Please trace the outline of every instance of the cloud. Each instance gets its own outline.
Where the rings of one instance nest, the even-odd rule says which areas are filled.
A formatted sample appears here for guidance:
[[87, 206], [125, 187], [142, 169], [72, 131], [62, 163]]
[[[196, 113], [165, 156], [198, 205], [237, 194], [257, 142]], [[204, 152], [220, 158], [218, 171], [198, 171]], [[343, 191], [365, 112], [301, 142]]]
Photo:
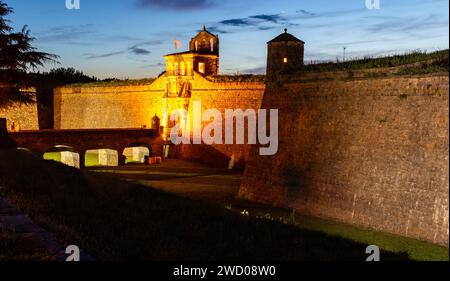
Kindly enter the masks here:
[[193, 10], [200, 10], [212, 8], [217, 6], [217, 2], [213, 0], [138, 0], [137, 4], [139, 8], [140, 7], [152, 7], [160, 9], [180, 11]]
[[249, 20], [244, 18], [240, 18], [242, 19], [232, 19], [220, 21], [219, 24], [223, 25], [236, 26], [250, 26], [254, 24]]
[[281, 14], [260, 14], [256, 15], [252, 15], [244, 18], [235, 18], [223, 20], [215, 23], [208, 29], [215, 33], [223, 33], [221, 34], [240, 32], [245, 31], [249, 31], [268, 30], [281, 27], [279, 25], [289, 26], [293, 24]]
[[160, 68], [165, 66], [166, 65], [160, 62], [157, 63], [155, 63], [142, 66], [142, 68]]
[[281, 23], [285, 23], [288, 21], [280, 14], [261, 14], [257, 15], [249, 16], [246, 18], [241, 18], [224, 20], [219, 22], [220, 25], [237, 26], [241, 27], [242, 26], [258, 26], [265, 23], [274, 23], [276, 24]]
[[147, 55], [151, 53], [151, 52], [145, 49], [134, 47], [129, 49], [130, 51], [131, 52], [136, 55]]
[[[212, 32], [210, 33], [219, 34], [224, 34], [233, 33], [231, 32], [216, 26], [210, 26], [212, 27], [208, 27], [208, 31]], [[198, 30], [199, 33], [202, 30]]]
[[261, 15], [250, 16], [249, 18], [262, 20], [265, 21], [275, 23], [285, 22], [286, 20], [285, 18], [280, 15], [282, 14], [259, 14]]
[[151, 51], [150, 51], [141, 47], [146, 46], [150, 46], [159, 45], [163, 43], [163, 41], [161, 40], [154, 40], [152, 41], [145, 41], [134, 45], [126, 49], [114, 52], [107, 53], [103, 54], [87, 54], [87, 59], [94, 59], [103, 58], [120, 55], [130, 53], [139, 56], [147, 55], [151, 54]]
[[134, 45], [129, 48], [127, 50], [136, 55], [146, 55], [151, 54], [151, 51], [149, 51], [146, 49], [142, 48], [142, 46], [151, 46], [160, 45], [164, 42], [161, 40], [155, 40], [151, 41], [145, 41]]
[[41, 43], [66, 44], [70, 45], [89, 46], [101, 44], [105, 42], [124, 42], [137, 41], [141, 40], [141, 39], [127, 35], [119, 35], [121, 34], [110, 35], [100, 34], [95, 31], [99, 30], [99, 26], [94, 24], [84, 24], [82, 25], [65, 25], [52, 27], [44, 31], [37, 33], [36, 38]]
[[301, 10], [296, 11], [296, 13], [304, 15], [313, 17], [317, 15], [316, 14], [303, 9], [299, 9]]
[[110, 57], [123, 54], [126, 52], [124, 51], [117, 51], [119, 52], [114, 52], [102, 54], [94, 55], [88, 55], [87, 59], [94, 59]]
[[261, 26], [257, 28], [259, 29], [258, 30], [264, 31], [274, 29], [278, 27], [272, 26]]
[[53, 27], [43, 32], [37, 33], [36, 37], [39, 42], [50, 43], [62, 43], [80, 45], [94, 45], [90, 40], [86, 40], [86, 38], [93, 35], [95, 33], [91, 30], [95, 30], [95, 24], [83, 24], [85, 25], [73, 26], [66, 25], [64, 26], [59, 26]]

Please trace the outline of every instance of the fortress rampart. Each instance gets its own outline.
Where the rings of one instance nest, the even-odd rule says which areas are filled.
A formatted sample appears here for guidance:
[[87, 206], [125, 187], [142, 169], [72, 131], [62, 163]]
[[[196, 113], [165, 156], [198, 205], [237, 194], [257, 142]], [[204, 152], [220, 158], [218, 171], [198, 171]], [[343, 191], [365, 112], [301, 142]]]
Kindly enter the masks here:
[[19, 125], [21, 130], [39, 130], [38, 117], [38, 111], [37, 104], [31, 104], [27, 105], [17, 105], [6, 108], [0, 108], [0, 118], [7, 118], [7, 126], [9, 129], [14, 121], [15, 126]]
[[436, 243], [448, 245], [449, 168], [448, 111], [449, 88], [448, 73], [443, 75], [408, 77], [395, 77], [376, 79], [343, 79], [293, 82], [292, 77], [269, 84], [264, 96], [263, 108], [279, 108], [280, 140], [279, 153], [270, 157], [259, 156], [256, 148], [251, 150], [240, 192], [242, 198], [283, 207], [293, 208], [302, 214], [334, 219], [383, 231], [430, 241]]
[[[132, 86], [128, 85], [111, 87], [99, 86], [65, 87], [57, 88], [54, 95], [55, 129], [92, 129], [115, 128], [134, 128], [151, 127], [151, 120], [154, 115], [161, 117], [174, 109], [186, 107], [192, 116], [192, 101], [201, 101], [203, 110], [215, 108], [222, 112], [226, 109], [260, 109], [265, 87], [263, 80], [250, 82], [242, 81], [213, 82], [199, 75], [195, 75], [190, 84], [190, 99], [177, 97], [173, 98], [165, 96], [166, 90], [165, 78], [161, 77], [149, 85]], [[201, 145], [181, 145], [171, 150], [171, 155], [178, 158], [193, 160], [221, 167], [229, 167], [231, 161], [236, 163], [235, 167], [243, 169], [249, 145], [215, 145], [211, 146]]]
[[[226, 109], [252, 109], [257, 110], [261, 108], [261, 104], [266, 85], [262, 82], [222, 82], [212, 83], [204, 80], [202, 83], [195, 83], [192, 91], [191, 102], [189, 108], [191, 117], [193, 109], [192, 105], [194, 101], [200, 101], [202, 105], [202, 112], [206, 110], [214, 108], [224, 113]], [[243, 170], [247, 159], [249, 145], [223, 145], [182, 145], [176, 147], [173, 155], [178, 158], [202, 162], [217, 167], [228, 167]]]
[[114, 128], [142, 128], [144, 125], [150, 128], [152, 115], [161, 114], [161, 106], [164, 93], [164, 85], [160, 85], [159, 81], [157, 80], [150, 85], [124, 86], [96, 86], [66, 87], [56, 88], [54, 92], [54, 129], [91, 129]]

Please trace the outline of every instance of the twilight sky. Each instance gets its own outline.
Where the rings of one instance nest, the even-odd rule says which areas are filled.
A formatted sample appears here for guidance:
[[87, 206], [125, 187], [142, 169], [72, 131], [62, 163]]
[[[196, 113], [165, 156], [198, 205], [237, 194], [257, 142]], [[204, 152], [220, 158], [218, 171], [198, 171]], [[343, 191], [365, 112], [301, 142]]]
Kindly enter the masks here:
[[[366, 0], [253, 0], [249, 1], [223, 0], [81, 0], [81, 10], [66, 10], [65, 0], [7, 0], [5, 1], [16, 12], [10, 17], [16, 30], [27, 24], [36, 40], [35, 45], [41, 50], [59, 55], [62, 67], [72, 67], [100, 78], [143, 78], [156, 76], [164, 70], [163, 55], [174, 52], [174, 36], [183, 43], [179, 51], [187, 50], [190, 38], [205, 24], [211, 32], [219, 34], [221, 46], [221, 74], [246, 73], [264, 73], [266, 61], [266, 43], [287, 28], [292, 34], [306, 42], [305, 60], [334, 60], [343, 53], [343, 47], [347, 46], [347, 56], [353, 57], [372, 56], [403, 52], [418, 49], [430, 51], [449, 48], [449, 0], [381, 0], [381, 10], [370, 10], [366, 8]], [[46, 69], [56, 67], [49, 64]]]

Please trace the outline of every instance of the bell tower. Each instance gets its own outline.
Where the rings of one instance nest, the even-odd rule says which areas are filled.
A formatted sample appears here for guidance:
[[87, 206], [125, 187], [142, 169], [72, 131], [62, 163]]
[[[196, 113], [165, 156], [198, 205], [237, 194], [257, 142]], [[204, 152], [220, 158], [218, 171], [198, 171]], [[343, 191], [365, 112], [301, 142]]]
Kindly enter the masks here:
[[189, 44], [190, 52], [196, 54], [193, 65], [195, 71], [203, 75], [209, 76], [210, 75], [219, 75], [219, 36], [211, 33], [203, 26], [202, 30], [194, 37], [191, 40]]
[[215, 35], [206, 30], [206, 26], [203, 26], [202, 30], [194, 37], [191, 40], [189, 45], [190, 51], [195, 52], [201, 54], [206, 54], [219, 56], [219, 40], [218, 35]]
[[166, 73], [165, 71], [166, 88], [162, 103], [162, 117], [161, 122], [165, 129], [165, 136], [174, 125], [169, 120], [169, 115], [173, 110], [182, 109], [188, 110], [190, 102], [192, 85], [195, 75], [212, 76], [219, 74], [219, 36], [211, 33], [203, 26], [202, 30], [194, 37], [190, 41], [188, 51], [169, 54], [164, 57], [166, 61]]

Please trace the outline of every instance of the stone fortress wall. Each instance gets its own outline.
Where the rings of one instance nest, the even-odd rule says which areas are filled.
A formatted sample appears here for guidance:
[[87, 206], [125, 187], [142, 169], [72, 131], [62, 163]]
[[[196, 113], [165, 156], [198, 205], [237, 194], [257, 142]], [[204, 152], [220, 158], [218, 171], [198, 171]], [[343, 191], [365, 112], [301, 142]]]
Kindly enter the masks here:
[[[160, 77], [150, 85], [133, 86], [129, 85], [110, 87], [90, 85], [79, 87], [68, 86], [55, 89], [54, 98], [54, 119], [55, 129], [92, 129], [115, 128], [140, 128], [144, 126], [151, 127], [151, 118], [156, 115], [161, 118], [169, 111], [166, 107], [177, 108], [182, 108], [185, 98], [169, 98], [165, 97], [166, 86], [164, 77]], [[203, 110], [215, 108], [224, 113], [226, 109], [252, 109], [259, 110], [265, 88], [264, 80], [246, 82], [220, 81], [211, 81], [197, 74], [191, 82], [191, 96], [188, 103], [188, 110], [191, 117], [193, 113], [193, 101], [201, 101]], [[231, 161], [235, 167], [243, 169], [249, 147], [248, 145], [181, 145], [178, 147], [174, 147], [171, 152], [172, 157], [197, 161], [221, 167], [229, 167]]]
[[0, 108], [0, 118], [6, 118], [7, 122], [7, 127], [9, 131], [13, 122], [16, 126], [19, 125], [21, 130], [39, 130], [38, 113], [38, 109], [36, 104], [31, 104], [29, 105], [17, 105], [6, 108]]
[[[202, 107], [202, 112], [209, 109], [217, 109], [222, 113], [222, 117], [225, 118], [224, 114], [226, 109], [230, 109], [234, 110], [239, 109], [245, 110], [252, 109], [256, 111], [261, 108], [261, 104], [266, 86], [263, 81], [247, 81], [235, 82], [231, 81], [223, 82], [212, 82], [200, 76], [193, 85], [190, 101], [189, 110], [191, 121], [193, 120], [193, 103], [200, 100]], [[244, 169], [250, 145], [237, 145], [215, 144], [211, 146], [207, 145], [181, 145], [176, 147], [173, 155], [178, 158], [202, 162], [216, 167], [225, 168], [231, 168], [243, 170]], [[225, 134], [223, 130], [223, 141], [225, 144]], [[202, 122], [203, 127], [209, 122]]]
[[[448, 245], [449, 232], [449, 141], [448, 137], [449, 99], [448, 74], [427, 76], [395, 77], [376, 79], [353, 79], [343, 78], [315, 80], [289, 78], [268, 85], [263, 102], [265, 108], [279, 108], [280, 136], [279, 154], [269, 157], [258, 156], [256, 148], [251, 150], [239, 196], [245, 199], [282, 207], [293, 208], [302, 214], [328, 218], [387, 232]], [[342, 76], [341, 72], [334, 77]]]
[[151, 118], [156, 114], [161, 114], [162, 109], [162, 100], [164, 93], [164, 85], [161, 84], [161, 80], [158, 79], [150, 85], [95, 86], [95, 84], [78, 87], [64, 87], [56, 88], [54, 92], [54, 129], [87, 129], [120, 128], [141, 128], [144, 126], [151, 127]]

